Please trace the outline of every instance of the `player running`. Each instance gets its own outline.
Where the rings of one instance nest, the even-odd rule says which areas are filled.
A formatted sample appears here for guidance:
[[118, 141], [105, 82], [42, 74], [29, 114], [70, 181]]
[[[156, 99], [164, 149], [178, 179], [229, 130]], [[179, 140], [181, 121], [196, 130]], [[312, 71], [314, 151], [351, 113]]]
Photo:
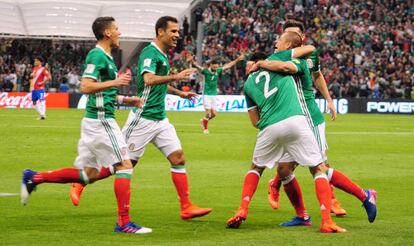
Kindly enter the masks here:
[[220, 67], [219, 63], [216, 59], [212, 59], [209, 65], [209, 68], [204, 68], [194, 61], [192, 54], [188, 56], [188, 61], [192, 63], [204, 76], [203, 100], [203, 104], [205, 111], [205, 116], [199, 120], [204, 133], [207, 134], [209, 133], [208, 126], [209, 121], [213, 119], [217, 114], [217, 98], [216, 100], [217, 92], [218, 78], [224, 70], [232, 68], [236, 64], [244, 59], [244, 54], [242, 54], [234, 60]]
[[[169, 75], [170, 68], [167, 54], [167, 50], [176, 46], [179, 35], [179, 26], [176, 18], [168, 16], [159, 18], [156, 24], [156, 37], [154, 41], [142, 50], [138, 62], [138, 68], [137, 85], [138, 95], [143, 99], [144, 103], [143, 108], [134, 108], [130, 113], [127, 121], [122, 131], [128, 145], [132, 162], [134, 166], [143, 155], [146, 147], [149, 143], [153, 143], [167, 158], [171, 165], [171, 176], [179, 197], [181, 206], [180, 217], [185, 220], [206, 215], [213, 210], [210, 208], [201, 208], [193, 204], [189, 197], [189, 192], [188, 181], [185, 166], [185, 160], [182, 148], [174, 127], [166, 118], [165, 105], [165, 97], [167, 92], [175, 94], [181, 97], [191, 99], [198, 95], [192, 92], [184, 92], [171, 87], [168, 83], [181, 80], [188, 79], [191, 73], [195, 72], [195, 69], [186, 69], [177, 74]], [[76, 184], [72, 186], [71, 195], [72, 202], [76, 205], [79, 203], [80, 196], [83, 189], [82, 185]], [[101, 179], [111, 175], [111, 169], [101, 169]]]
[[30, 74], [31, 80], [31, 84], [30, 88], [31, 88], [32, 101], [35, 107], [35, 108], [39, 115], [39, 120], [46, 120], [46, 113], [45, 90], [45, 84], [51, 80], [51, 76], [50, 73], [46, 67], [42, 66], [43, 60], [41, 57], [36, 57], [34, 60], [34, 66], [31, 75]]
[[[316, 190], [322, 216], [320, 231], [328, 233], [337, 232], [345, 232], [346, 230], [338, 226], [332, 221], [330, 213], [331, 197], [328, 176], [329, 175], [333, 184], [340, 188], [351, 183], [353, 193], [362, 198], [370, 222], [374, 222], [376, 215], [376, 192], [372, 190], [363, 190], [337, 170], [329, 169], [323, 164], [323, 158], [318, 147], [316, 139], [311, 128], [312, 124], [310, 119], [304, 97], [300, 87], [300, 81], [296, 83], [299, 78], [311, 81], [309, 71], [305, 60], [294, 59], [290, 62], [273, 61], [274, 70], [283, 74], [277, 73], [262, 69], [250, 75], [245, 85], [245, 94], [249, 109], [249, 114], [252, 124], [260, 129], [253, 156], [252, 167], [245, 177], [243, 187], [241, 204], [235, 215], [227, 221], [227, 227], [232, 228], [238, 228], [247, 217], [249, 204], [256, 190], [261, 174], [265, 167], [272, 168], [287, 151], [295, 162], [309, 167], [315, 181]], [[300, 46], [302, 40], [298, 34], [292, 32], [288, 32], [283, 34], [277, 43], [278, 50], [284, 50]], [[291, 74], [296, 76], [284, 75]]]
[[131, 79], [130, 75], [126, 74], [117, 78], [117, 68], [111, 55], [112, 47], [119, 47], [119, 39], [120, 33], [113, 17], [99, 17], [94, 21], [92, 28], [97, 40], [97, 46], [89, 52], [86, 58], [86, 66], [81, 83], [81, 92], [89, 95], [86, 107], [86, 113], [82, 120], [81, 133], [81, 138], [78, 144], [78, 156], [75, 161], [76, 168], [63, 168], [58, 170], [43, 172], [38, 172], [27, 169], [23, 172], [21, 191], [21, 201], [25, 206], [30, 195], [39, 184], [46, 183], [67, 183], [78, 182], [84, 184], [92, 183], [97, 180], [101, 166], [106, 167], [113, 166], [115, 173], [114, 188], [118, 206], [118, 218], [115, 228], [115, 232], [140, 234], [151, 233], [151, 229], [140, 226], [130, 221], [129, 209], [130, 205], [130, 181], [132, 177], [133, 167], [129, 157], [125, 141], [114, 115], [116, 101], [133, 106], [142, 106], [142, 100], [137, 97], [129, 97], [117, 96], [119, 87], [128, 85]]

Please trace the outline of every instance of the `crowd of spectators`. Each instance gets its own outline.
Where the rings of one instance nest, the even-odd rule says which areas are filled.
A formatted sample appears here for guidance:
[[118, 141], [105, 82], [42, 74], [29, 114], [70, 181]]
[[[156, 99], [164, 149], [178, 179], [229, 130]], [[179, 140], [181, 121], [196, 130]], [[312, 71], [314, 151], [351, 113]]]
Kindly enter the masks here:
[[34, 58], [38, 56], [42, 57], [44, 61], [44, 66], [46, 66], [52, 75], [52, 81], [47, 84], [47, 90], [54, 92], [79, 92], [79, 86], [80, 75], [87, 52], [96, 44], [90, 41], [75, 41], [53, 40], [23, 39], [2, 38], [0, 48], [0, 91], [29, 91], [30, 87], [30, 75], [32, 71]]
[[[260, 51], [270, 54], [274, 51], [274, 43], [282, 32], [282, 26], [287, 19], [297, 19], [305, 24], [306, 42], [317, 47], [321, 61], [323, 73], [327, 82], [330, 92], [334, 98], [349, 97], [365, 97], [378, 99], [397, 98], [413, 98], [414, 72], [414, 0], [398, 0], [345, 1], [337, 0], [229, 0], [209, 2], [203, 13], [204, 40], [201, 46], [202, 62], [204, 66], [213, 59], [217, 59], [223, 64], [235, 59], [241, 53], [251, 54]], [[0, 44], [0, 91], [29, 91], [29, 79], [34, 57], [42, 56], [52, 75], [52, 80], [48, 85], [48, 91], [61, 91], [78, 92], [80, 76], [85, 55], [96, 44], [91, 41], [73, 41], [2, 38]], [[195, 30], [191, 31], [186, 17], [182, 21], [182, 37], [177, 48], [169, 52], [172, 74], [188, 67], [187, 55], [196, 53]], [[219, 81], [219, 94], [241, 94], [245, 77], [245, 62], [239, 62], [236, 66], [224, 72]], [[194, 74], [188, 82], [175, 83], [180, 89], [202, 92], [202, 76]], [[127, 68], [136, 76], [136, 59], [133, 59]], [[134, 94], [132, 86], [127, 93]]]
[[[368, 1], [314, 0], [230, 0], [224, 1], [210, 2], [203, 13], [204, 33], [205, 37], [202, 50], [203, 61], [207, 62], [214, 58], [220, 58], [223, 64], [235, 58], [243, 51], [251, 53], [256, 51], [273, 52], [274, 42], [282, 32], [282, 26], [287, 19], [294, 19], [304, 22], [306, 30], [306, 43], [317, 46], [321, 60], [322, 70], [328, 84], [330, 92], [334, 98], [347, 97], [392, 98], [410, 98], [414, 79], [414, 0], [372, 0]], [[241, 93], [244, 75], [243, 64], [239, 64], [237, 68], [222, 76], [219, 86], [221, 94]]]

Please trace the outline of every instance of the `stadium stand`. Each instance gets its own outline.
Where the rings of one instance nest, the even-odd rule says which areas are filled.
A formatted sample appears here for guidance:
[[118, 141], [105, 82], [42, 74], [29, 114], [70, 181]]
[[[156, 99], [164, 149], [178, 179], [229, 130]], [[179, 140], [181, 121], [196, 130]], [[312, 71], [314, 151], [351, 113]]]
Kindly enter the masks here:
[[[414, 80], [414, 1], [395, 0], [359, 1], [288, 0], [284, 1], [252, 0], [232, 0], [230, 1], [207, 1], [202, 17], [204, 39], [200, 49], [203, 65], [214, 58], [219, 58], [223, 64], [236, 58], [241, 51], [251, 53], [256, 51], [273, 52], [274, 42], [281, 33], [285, 20], [291, 18], [304, 22], [306, 27], [307, 43], [317, 46], [321, 58], [322, 70], [333, 98], [372, 98], [376, 99], [399, 98], [412, 98]], [[28, 77], [33, 56], [38, 55], [44, 56], [51, 70], [53, 81], [49, 85], [49, 91], [67, 90], [76, 93], [84, 56], [93, 44], [87, 39], [82, 40], [77, 35], [75, 41], [59, 40], [2, 38], [0, 45], [0, 91], [9, 90], [11, 81], [13, 91], [28, 91], [29, 87]], [[173, 67], [172, 73], [179, 71], [187, 66], [186, 57], [188, 53], [197, 54], [196, 30], [190, 30], [191, 22], [186, 18], [182, 18], [182, 30], [183, 38], [175, 51], [169, 53]], [[245, 76], [244, 63], [240, 62], [237, 66], [225, 72], [221, 77], [219, 83], [219, 94], [241, 94]], [[195, 74], [190, 81], [177, 82], [175, 86], [200, 92], [202, 76]], [[133, 26], [140, 24], [121, 17], [122, 23], [132, 23], [127, 29], [127, 33], [132, 33]], [[128, 64], [134, 75], [136, 71], [136, 56], [131, 58]], [[123, 11], [132, 10], [131, 3], [122, 7]], [[127, 92], [134, 93], [133, 85]], [[150, 28], [146, 32], [153, 33]], [[103, 12], [109, 13], [109, 8]], [[120, 16], [122, 12], [117, 10]]]
[[[285, 20], [291, 18], [302, 21], [306, 27], [307, 43], [317, 46], [322, 60], [323, 73], [327, 81], [332, 96], [336, 98], [343, 97], [400, 98], [410, 98], [414, 79], [414, 8], [413, 1], [396, 0], [362, 1], [319, 1], [313, 0], [279, 1], [250, 0], [240, 1], [234, 1], [211, 2], [204, 11], [203, 16], [204, 27], [203, 62], [218, 56], [224, 62], [235, 58], [240, 50], [273, 52], [274, 41], [282, 31], [282, 27]], [[243, 82], [243, 70], [241, 65], [229, 75], [223, 76], [219, 87], [221, 94], [239, 93]]]

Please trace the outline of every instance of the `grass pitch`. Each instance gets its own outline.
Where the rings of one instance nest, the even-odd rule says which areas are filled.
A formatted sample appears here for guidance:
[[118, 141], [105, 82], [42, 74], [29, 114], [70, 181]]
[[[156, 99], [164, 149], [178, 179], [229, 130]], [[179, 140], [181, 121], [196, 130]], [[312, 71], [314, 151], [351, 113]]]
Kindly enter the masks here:
[[[343, 234], [322, 234], [318, 232], [320, 219], [313, 181], [306, 168], [298, 168], [296, 174], [303, 190], [305, 203], [313, 220], [313, 227], [283, 228], [277, 225], [292, 218], [295, 213], [282, 190], [281, 208], [273, 211], [267, 203], [267, 181], [274, 176], [275, 170], [266, 170], [251, 205], [249, 216], [239, 230], [225, 229], [225, 221], [232, 216], [239, 204], [243, 178], [250, 165], [255, 139], [256, 131], [250, 124], [247, 114], [222, 113], [210, 123], [210, 135], [203, 135], [199, 126], [200, 113], [169, 113], [168, 117], [176, 128], [185, 152], [192, 200], [198, 205], [213, 208], [213, 212], [208, 216], [190, 221], [182, 221], [179, 216], [179, 203], [171, 180], [168, 161], [151, 144], [134, 172], [132, 186], [131, 213], [133, 220], [154, 230], [150, 235], [121, 235], [113, 232], [116, 219], [116, 203], [113, 191], [113, 179], [109, 178], [88, 186], [84, 192], [79, 207], [73, 207], [68, 196], [69, 184], [41, 184], [25, 207], [20, 204], [18, 196], [5, 196], [5, 193], [19, 193], [21, 172], [25, 168], [44, 171], [71, 166], [77, 154], [77, 145], [83, 111], [73, 110], [48, 110], [47, 121], [37, 121], [35, 110], [20, 110], [0, 109], [0, 236], [0, 245], [124, 245], [128, 244], [175, 245], [405, 245], [414, 244], [414, 216], [412, 212], [414, 193], [414, 116], [380, 115], [340, 115], [335, 123], [327, 121], [328, 142], [330, 147], [329, 158], [331, 165], [345, 173], [362, 186], [377, 189], [379, 214], [373, 224], [368, 223], [365, 212], [358, 200], [336, 189], [336, 195], [349, 214], [342, 218], [333, 218], [338, 224], [349, 230]], [[126, 119], [128, 111], [118, 111], [117, 116], [121, 127]]]

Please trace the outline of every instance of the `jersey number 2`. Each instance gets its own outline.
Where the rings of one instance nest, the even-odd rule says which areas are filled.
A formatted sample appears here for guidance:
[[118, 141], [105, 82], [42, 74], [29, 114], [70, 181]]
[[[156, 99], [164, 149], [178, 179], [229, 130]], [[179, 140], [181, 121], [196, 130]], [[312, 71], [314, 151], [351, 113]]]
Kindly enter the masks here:
[[255, 81], [257, 85], [260, 81], [261, 77], [265, 76], [264, 77], [265, 79], [264, 90], [264, 95], [266, 99], [272, 95], [277, 92], [278, 88], [276, 87], [269, 91], [270, 74], [266, 71], [263, 71], [259, 73]]

